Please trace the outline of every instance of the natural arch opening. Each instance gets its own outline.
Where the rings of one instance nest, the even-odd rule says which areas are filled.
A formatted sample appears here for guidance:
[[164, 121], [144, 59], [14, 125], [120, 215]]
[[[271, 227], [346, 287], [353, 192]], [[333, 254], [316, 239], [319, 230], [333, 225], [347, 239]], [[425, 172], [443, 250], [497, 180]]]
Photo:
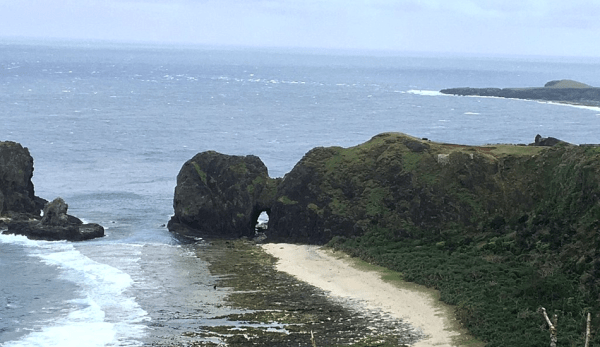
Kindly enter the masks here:
[[268, 210], [261, 210], [254, 222], [255, 228], [255, 233], [263, 232], [264, 231], [268, 229], [269, 216], [270, 210], [266, 209]]

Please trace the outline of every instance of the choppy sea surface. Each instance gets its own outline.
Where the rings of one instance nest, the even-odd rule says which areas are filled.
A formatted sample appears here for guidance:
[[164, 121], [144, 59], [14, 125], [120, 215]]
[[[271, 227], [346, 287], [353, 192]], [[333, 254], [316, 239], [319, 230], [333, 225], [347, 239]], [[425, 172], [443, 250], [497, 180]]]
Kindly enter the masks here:
[[541, 86], [551, 80], [569, 78], [600, 87], [600, 59], [527, 57], [424, 56], [397, 53], [270, 50], [197, 47], [133, 46], [102, 43], [0, 41], [0, 140], [16, 141], [29, 148], [34, 160], [35, 194], [49, 200], [61, 195], [69, 205], [69, 213], [106, 227], [106, 238], [77, 243], [33, 241], [17, 236], [0, 235], [0, 344], [6, 346], [134, 346], [164, 341], [184, 328], [191, 329], [232, 311], [221, 304], [226, 292], [212, 290], [216, 279], [207, 269], [207, 264], [194, 255], [194, 245], [182, 244], [163, 227], [172, 213], [172, 197], [180, 165], [200, 151], [215, 150], [229, 154], [256, 154], [266, 163], [272, 177], [284, 176], [307, 151], [316, 146], [354, 146], [381, 132], [401, 132], [435, 141], [468, 144], [505, 143], [531, 143], [537, 133], [578, 144], [599, 142], [600, 109], [518, 100], [440, 95], [437, 90], [452, 87], [508, 87]]

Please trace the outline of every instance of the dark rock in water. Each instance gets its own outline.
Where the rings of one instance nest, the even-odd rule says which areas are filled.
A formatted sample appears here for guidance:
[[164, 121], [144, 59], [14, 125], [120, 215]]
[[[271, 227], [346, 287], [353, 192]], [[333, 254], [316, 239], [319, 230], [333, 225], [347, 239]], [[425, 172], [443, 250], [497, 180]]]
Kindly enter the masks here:
[[44, 208], [44, 217], [39, 220], [19, 220], [8, 222], [8, 230], [4, 233], [23, 235], [31, 239], [54, 241], [60, 240], [75, 241], [82, 241], [104, 236], [104, 228], [96, 223], [85, 224], [79, 219], [73, 216], [67, 214], [68, 206], [61, 197], [54, 200], [46, 204]]
[[542, 88], [468, 88], [456, 88], [442, 89], [440, 93], [464, 96], [486, 96], [507, 98], [550, 101], [558, 102], [579, 104], [596, 106], [600, 105], [600, 88], [591, 87], [583, 83], [569, 80], [562, 80], [558, 81], [550, 81]]
[[[68, 205], [60, 197], [45, 205], [43, 212], [44, 212], [43, 216], [40, 222], [41, 224], [51, 226], [63, 226], [69, 224], [69, 216], [67, 215]], [[77, 219], [74, 224], [81, 224], [81, 221]]]
[[45, 201], [35, 196], [34, 191], [34, 187], [31, 179], [33, 175], [33, 160], [27, 148], [23, 147], [17, 143], [8, 141], [6, 142], [0, 142], [0, 215], [7, 215], [11, 213], [22, 213], [35, 215], [39, 215], [41, 209]]
[[[84, 224], [77, 218], [67, 214], [67, 204], [59, 198], [50, 203], [34, 194], [34, 187], [32, 182], [33, 170], [33, 159], [27, 149], [17, 143], [8, 141], [0, 143], [0, 229], [7, 229], [3, 233], [17, 234], [24, 235], [32, 239], [55, 240], [66, 240], [79, 241], [104, 236], [104, 229], [99, 224]], [[44, 207], [44, 217], [40, 219], [40, 211]]]
[[221, 154], [213, 151], [209, 151], [198, 154], [184, 164], [177, 177], [177, 185], [175, 189], [174, 206], [174, 215], [168, 223], [168, 229], [184, 235], [196, 237], [231, 237], [254, 236], [256, 223], [259, 216], [263, 211], [270, 213], [270, 207], [274, 198], [277, 181], [269, 178], [267, 168], [257, 156], [234, 156]]

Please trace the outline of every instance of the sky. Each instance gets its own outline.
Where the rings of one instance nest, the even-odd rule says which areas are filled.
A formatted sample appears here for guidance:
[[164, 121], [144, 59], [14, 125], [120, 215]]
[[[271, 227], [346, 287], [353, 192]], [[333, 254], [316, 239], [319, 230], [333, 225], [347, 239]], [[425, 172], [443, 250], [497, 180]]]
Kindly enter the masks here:
[[0, 0], [0, 38], [68, 39], [177, 44], [198, 44], [202, 45], [367, 50], [410, 52], [497, 55], [576, 56], [600, 57], [600, 0], [147, 0]]

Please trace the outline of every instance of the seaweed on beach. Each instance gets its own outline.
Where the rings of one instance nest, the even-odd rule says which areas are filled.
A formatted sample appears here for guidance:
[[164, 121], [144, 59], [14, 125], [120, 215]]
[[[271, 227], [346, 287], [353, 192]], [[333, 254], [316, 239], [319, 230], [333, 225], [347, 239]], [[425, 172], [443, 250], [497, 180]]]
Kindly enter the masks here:
[[229, 346], [312, 346], [311, 333], [317, 346], [387, 346], [391, 347], [411, 345], [423, 336], [406, 323], [392, 318], [379, 311], [367, 310], [361, 303], [333, 298], [326, 292], [298, 280], [292, 276], [278, 271], [274, 267], [276, 260], [251, 241], [238, 240], [234, 241], [212, 241], [210, 245], [198, 248], [197, 255], [210, 263], [210, 271], [221, 277], [214, 290], [225, 290], [229, 292], [226, 304], [239, 309], [241, 313], [220, 317], [215, 317], [216, 321], [226, 319], [230, 325], [206, 326], [193, 334], [202, 334], [206, 337], [218, 337]]

